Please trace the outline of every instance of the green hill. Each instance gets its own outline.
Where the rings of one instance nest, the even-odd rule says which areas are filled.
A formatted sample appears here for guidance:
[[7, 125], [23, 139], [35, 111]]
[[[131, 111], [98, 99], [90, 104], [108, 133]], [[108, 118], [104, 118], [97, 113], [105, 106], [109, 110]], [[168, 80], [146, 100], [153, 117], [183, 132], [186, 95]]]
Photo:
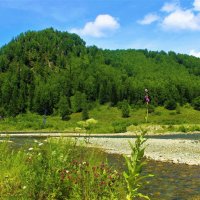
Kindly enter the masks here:
[[79, 36], [65, 32], [60, 32], [51, 28], [40, 31], [29, 31], [18, 36], [9, 43], [0, 49], [0, 115], [15, 116], [20, 113], [25, 113], [28, 111], [50, 115], [55, 112], [60, 112], [64, 109], [69, 111], [63, 115], [81, 111], [83, 107], [97, 101], [101, 104], [110, 102], [113, 107], [119, 102], [127, 99], [129, 104], [142, 105], [144, 96], [144, 89], [148, 87], [152, 102], [155, 106], [164, 105], [166, 101], [173, 99], [182, 105], [186, 103], [191, 103], [194, 98], [200, 96], [200, 59], [191, 56], [169, 52], [156, 52], [145, 50], [104, 50], [100, 49], [95, 46], [87, 47], [84, 42]]

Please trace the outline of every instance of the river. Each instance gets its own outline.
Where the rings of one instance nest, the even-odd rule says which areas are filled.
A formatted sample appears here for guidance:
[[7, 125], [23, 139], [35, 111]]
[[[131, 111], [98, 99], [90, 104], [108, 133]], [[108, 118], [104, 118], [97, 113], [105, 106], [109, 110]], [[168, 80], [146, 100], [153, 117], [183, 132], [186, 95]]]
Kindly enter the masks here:
[[[191, 197], [196, 196], [200, 196], [200, 166], [191, 166], [184, 164], [175, 164], [171, 163], [148, 160], [143, 172], [145, 174], [150, 173], [156, 175], [150, 179], [150, 184], [149, 184], [143, 188], [143, 192], [149, 195], [152, 200], [187, 200]], [[123, 156], [116, 154], [111, 154], [105, 153], [109, 163], [120, 170], [124, 170], [126, 168]], [[22, 146], [25, 144], [31, 144], [35, 138], [33, 137], [31, 138], [11, 138], [12, 141], [14, 141], [15, 146]], [[194, 138], [199, 137], [199, 133], [198, 135], [193, 135]], [[37, 140], [42, 140], [45, 138], [38, 138], [37, 136]], [[188, 136], [184, 134], [184, 140]], [[180, 139], [180, 135], [175, 137]], [[192, 139], [191, 137], [187, 139]]]

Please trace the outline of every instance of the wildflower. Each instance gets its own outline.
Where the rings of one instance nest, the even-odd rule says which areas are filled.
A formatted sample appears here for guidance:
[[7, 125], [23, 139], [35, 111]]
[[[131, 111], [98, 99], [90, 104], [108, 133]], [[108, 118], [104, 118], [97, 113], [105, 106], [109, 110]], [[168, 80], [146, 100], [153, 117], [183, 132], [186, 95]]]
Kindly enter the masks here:
[[31, 147], [27, 150], [32, 151], [34, 149]]
[[37, 144], [40, 146], [41, 146], [44, 144], [42, 143]]

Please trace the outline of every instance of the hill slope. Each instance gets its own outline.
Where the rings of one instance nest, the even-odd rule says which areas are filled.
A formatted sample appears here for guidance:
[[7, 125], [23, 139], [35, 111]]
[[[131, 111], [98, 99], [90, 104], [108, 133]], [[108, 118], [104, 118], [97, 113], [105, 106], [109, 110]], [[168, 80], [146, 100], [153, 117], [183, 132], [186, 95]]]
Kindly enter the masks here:
[[192, 101], [195, 97], [200, 96], [200, 59], [188, 55], [176, 54], [172, 52], [167, 53], [163, 52], [155, 52], [144, 50], [102, 50], [94, 46], [90, 47], [86, 47], [84, 42], [79, 36], [65, 32], [61, 32], [50, 28], [38, 32], [32, 31], [22, 34], [0, 49], [0, 114], [8, 116], [26, 112], [28, 110], [42, 114], [51, 114], [57, 110], [61, 110], [64, 108], [70, 112], [77, 112], [83, 109], [84, 103], [93, 102], [97, 100], [102, 104], [108, 102], [114, 105], [126, 98], [130, 104], [143, 104], [144, 88], [148, 88], [150, 92], [152, 103], [156, 105], [163, 105], [166, 100], [173, 99], [181, 104]]

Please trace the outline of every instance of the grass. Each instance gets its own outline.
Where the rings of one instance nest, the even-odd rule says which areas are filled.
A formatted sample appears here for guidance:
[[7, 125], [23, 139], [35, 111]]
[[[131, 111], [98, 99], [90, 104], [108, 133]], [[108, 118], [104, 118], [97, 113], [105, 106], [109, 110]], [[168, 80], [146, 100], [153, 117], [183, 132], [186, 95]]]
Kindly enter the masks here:
[[[6, 141], [0, 142], [0, 167], [1, 171], [0, 182], [0, 199], [8, 200], [12, 199], [27, 200], [36, 199], [40, 200], [44, 199], [51, 200], [59, 200], [69, 199], [73, 200], [78, 199], [86, 200], [91, 199], [114, 199], [131, 199], [129, 197], [134, 191], [134, 198], [141, 195], [139, 188], [143, 183], [144, 176], [141, 175], [143, 163], [143, 150], [141, 146], [142, 135], [136, 140], [135, 147], [132, 146], [134, 154], [132, 156], [130, 160], [126, 156], [126, 161], [135, 168], [127, 171], [125, 180], [121, 172], [118, 171], [108, 164], [104, 155], [94, 149], [87, 149], [83, 146], [77, 146], [76, 140], [74, 141], [67, 139], [50, 139], [42, 142], [37, 140], [30, 146], [24, 146], [23, 148], [17, 149], [9, 145], [12, 145]], [[131, 190], [127, 190], [126, 181], [130, 181], [135, 180], [135, 185], [131, 186]]]
[[[90, 111], [89, 114], [90, 118], [93, 118], [99, 122], [90, 128], [90, 132], [97, 133], [108, 133], [119, 132], [134, 131], [138, 131], [142, 128], [147, 128], [151, 132], [157, 133], [155, 132], [178, 131], [182, 132], [195, 131], [200, 131], [200, 112], [195, 110], [190, 107], [181, 107], [179, 112], [166, 110], [165, 108], [161, 107], [157, 107], [154, 112], [150, 113], [148, 119], [148, 123], [145, 122], [145, 118], [146, 112], [145, 108], [135, 109], [131, 109], [129, 118], [121, 118], [121, 111], [116, 107], [111, 107], [108, 105], [100, 105]], [[45, 126], [43, 123], [43, 116], [38, 115], [33, 113], [28, 113], [26, 114], [21, 114], [14, 118], [10, 117], [0, 121], [0, 131], [28, 131], [49, 132], [53, 131], [60, 132], [58, 131], [67, 132], [74, 132], [81, 131], [78, 124], [81, 120], [81, 113], [72, 113], [70, 121], [65, 121], [61, 120], [60, 116], [47, 116]]]

